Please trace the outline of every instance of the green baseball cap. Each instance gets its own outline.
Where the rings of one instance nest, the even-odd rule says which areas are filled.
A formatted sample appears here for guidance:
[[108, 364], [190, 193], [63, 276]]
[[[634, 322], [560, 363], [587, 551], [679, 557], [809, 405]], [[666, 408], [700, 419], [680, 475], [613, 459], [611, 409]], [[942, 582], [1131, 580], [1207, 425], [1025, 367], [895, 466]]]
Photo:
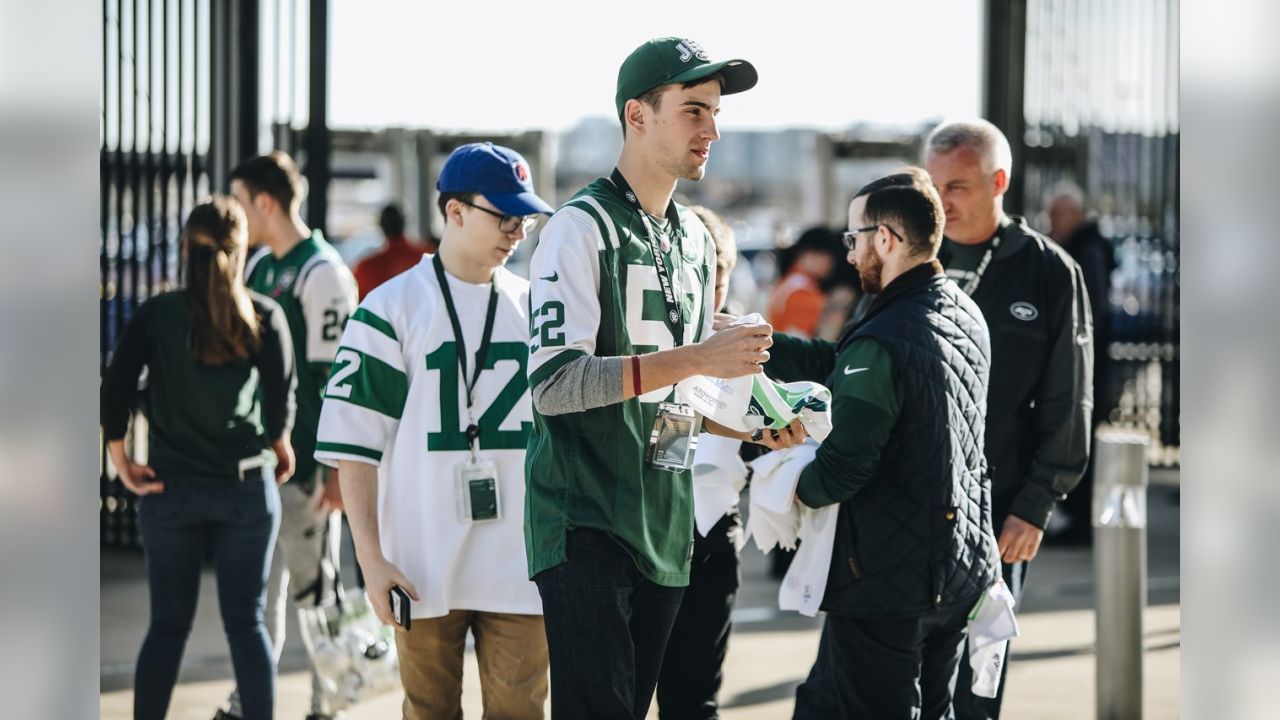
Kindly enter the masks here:
[[723, 79], [722, 95], [727, 95], [748, 90], [758, 82], [757, 70], [747, 61], [740, 59], [713, 62], [698, 43], [685, 38], [665, 37], [650, 40], [635, 49], [625, 60], [619, 70], [616, 95], [616, 108], [620, 117], [627, 101], [661, 85], [691, 82], [719, 72]]

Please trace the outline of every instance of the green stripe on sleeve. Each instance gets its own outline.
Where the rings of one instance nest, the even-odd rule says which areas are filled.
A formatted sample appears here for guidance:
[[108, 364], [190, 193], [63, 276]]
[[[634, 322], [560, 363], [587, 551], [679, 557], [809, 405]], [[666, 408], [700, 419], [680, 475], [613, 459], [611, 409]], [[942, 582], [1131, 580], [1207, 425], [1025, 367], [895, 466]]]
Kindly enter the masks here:
[[408, 380], [406, 374], [375, 357], [348, 347], [341, 347], [337, 353], [325, 393], [325, 399], [338, 399], [379, 413], [393, 419], [401, 419], [408, 392]]
[[316, 452], [323, 452], [340, 453], [350, 455], [354, 455], [380, 462], [382, 457], [382, 452], [377, 450], [372, 449], [357, 445], [341, 443], [325, 442], [318, 442], [316, 446]]
[[363, 306], [359, 306], [350, 317], [351, 320], [360, 322], [373, 328], [393, 340], [398, 340], [393, 327], [389, 322], [373, 313]]

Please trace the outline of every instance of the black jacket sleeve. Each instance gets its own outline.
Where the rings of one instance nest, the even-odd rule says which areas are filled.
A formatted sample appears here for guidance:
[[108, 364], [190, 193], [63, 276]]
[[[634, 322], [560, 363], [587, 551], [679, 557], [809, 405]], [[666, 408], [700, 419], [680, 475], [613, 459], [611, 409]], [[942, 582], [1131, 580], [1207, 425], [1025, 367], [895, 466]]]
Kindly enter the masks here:
[[259, 314], [261, 347], [253, 360], [258, 370], [265, 432], [269, 441], [273, 442], [289, 434], [293, 426], [296, 407], [295, 395], [297, 382], [292, 341], [282, 309], [275, 302], [265, 298], [256, 299], [255, 306]]
[[1093, 398], [1092, 377], [1093, 340], [1092, 313], [1082, 271], [1078, 264], [1069, 260], [1059, 295], [1063, 300], [1055, 306], [1052, 343], [1045, 369], [1035, 395], [1038, 442], [1030, 473], [1010, 508], [1010, 513], [1043, 528], [1047, 526], [1055, 502], [1061, 501], [1077, 485], [1087, 466], [1089, 455]]
[[100, 421], [107, 441], [123, 439], [128, 429], [133, 402], [142, 368], [147, 364], [151, 346], [148, 323], [152, 307], [145, 303], [136, 309], [128, 321], [112, 354], [111, 360], [103, 379], [100, 404]]

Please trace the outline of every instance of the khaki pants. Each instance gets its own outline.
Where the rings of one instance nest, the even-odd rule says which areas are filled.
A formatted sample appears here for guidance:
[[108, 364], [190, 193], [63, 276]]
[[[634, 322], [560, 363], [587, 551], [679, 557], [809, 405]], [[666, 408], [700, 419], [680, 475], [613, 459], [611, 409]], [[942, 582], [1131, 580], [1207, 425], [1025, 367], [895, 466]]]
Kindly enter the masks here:
[[438, 618], [412, 620], [410, 632], [395, 632], [402, 684], [405, 690], [404, 720], [457, 720], [462, 718], [461, 703], [465, 639], [468, 628], [473, 632], [481, 684], [484, 717], [499, 720], [543, 719], [548, 689], [549, 658], [542, 615], [525, 615], [457, 610]]

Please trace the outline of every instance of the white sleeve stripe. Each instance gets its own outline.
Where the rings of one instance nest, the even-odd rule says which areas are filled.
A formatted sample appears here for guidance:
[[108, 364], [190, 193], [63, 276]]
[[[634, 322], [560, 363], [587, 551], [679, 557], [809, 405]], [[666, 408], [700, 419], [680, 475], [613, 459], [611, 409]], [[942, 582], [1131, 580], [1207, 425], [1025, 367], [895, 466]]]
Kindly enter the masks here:
[[[566, 208], [579, 203], [591, 208], [599, 217], [601, 222], [607, 229], [611, 246], [616, 250], [620, 247], [618, 236], [613, 223], [608, 214], [603, 208], [597, 200], [588, 196], [581, 196], [573, 200], [566, 204]], [[594, 229], [598, 227], [596, 221], [588, 217]], [[600, 245], [603, 250], [603, 240]]]
[[405, 372], [402, 352], [398, 343], [375, 329], [362, 323], [349, 321], [342, 337], [340, 345], [376, 358], [391, 367], [401, 372]]

